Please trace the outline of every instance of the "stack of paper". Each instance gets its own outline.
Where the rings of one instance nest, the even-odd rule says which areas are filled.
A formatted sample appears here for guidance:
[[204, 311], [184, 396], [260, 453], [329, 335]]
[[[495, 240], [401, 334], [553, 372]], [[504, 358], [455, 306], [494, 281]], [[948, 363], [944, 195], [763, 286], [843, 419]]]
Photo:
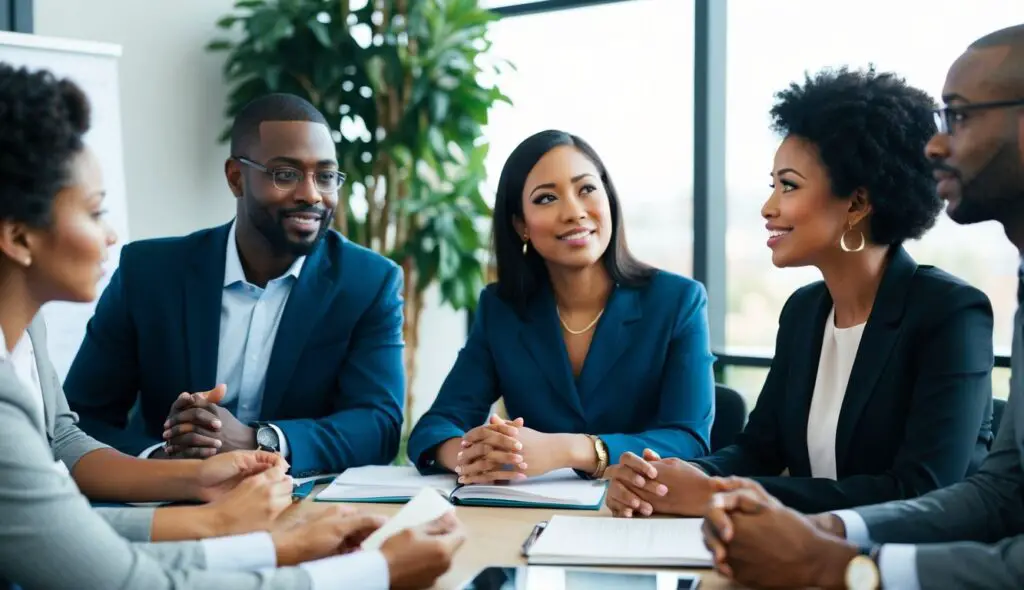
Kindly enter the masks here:
[[537, 540], [527, 551], [528, 564], [551, 565], [585, 565], [653, 567], [712, 567], [712, 555], [704, 545], [700, 518], [684, 518], [626, 519], [606, 517], [579, 517], [555, 515]]

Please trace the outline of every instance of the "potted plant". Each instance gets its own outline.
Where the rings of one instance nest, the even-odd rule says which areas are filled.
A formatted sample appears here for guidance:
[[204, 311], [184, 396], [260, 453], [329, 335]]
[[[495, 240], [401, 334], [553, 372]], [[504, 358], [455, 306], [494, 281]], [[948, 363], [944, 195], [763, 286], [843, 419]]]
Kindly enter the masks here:
[[425, 289], [437, 283], [443, 301], [457, 309], [473, 309], [485, 279], [488, 222], [492, 211], [480, 190], [486, 175], [484, 160], [489, 146], [482, 139], [490, 108], [498, 101], [511, 102], [491, 81], [510, 63], [489, 56], [488, 27], [498, 16], [478, 6], [477, 0], [371, 0], [362, 8], [351, 10], [352, 0], [238, 0], [231, 13], [218, 20], [218, 28], [237, 34], [210, 42], [208, 50], [228, 53], [223, 72], [230, 89], [227, 113], [232, 119], [247, 102], [267, 92], [286, 92], [305, 97], [325, 115], [333, 130], [339, 162], [349, 177], [339, 197], [335, 226], [349, 238], [397, 261], [405, 276], [406, 434], [411, 430], [418, 328]]

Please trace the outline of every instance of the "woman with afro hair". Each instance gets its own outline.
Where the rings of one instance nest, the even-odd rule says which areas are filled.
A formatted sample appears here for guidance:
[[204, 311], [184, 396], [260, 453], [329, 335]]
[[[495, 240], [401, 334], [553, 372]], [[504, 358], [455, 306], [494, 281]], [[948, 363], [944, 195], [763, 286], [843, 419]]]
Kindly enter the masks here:
[[981, 462], [991, 441], [992, 309], [984, 293], [932, 266], [918, 265], [902, 246], [931, 228], [942, 208], [924, 149], [935, 130], [932, 99], [894, 74], [842, 69], [823, 71], [778, 93], [770, 116], [781, 139], [771, 171], [770, 193], [761, 210], [775, 267], [816, 266], [824, 279], [796, 290], [780, 314], [775, 356], [756, 405], [736, 442], [707, 457], [686, 462], [646, 452], [644, 457], [626, 457], [611, 472], [612, 484], [605, 502], [616, 515], [630, 517], [659, 513], [702, 516], [712, 494], [730, 483], [726, 476], [752, 477], [777, 499], [799, 511], [812, 513], [914, 497], [961, 480]]

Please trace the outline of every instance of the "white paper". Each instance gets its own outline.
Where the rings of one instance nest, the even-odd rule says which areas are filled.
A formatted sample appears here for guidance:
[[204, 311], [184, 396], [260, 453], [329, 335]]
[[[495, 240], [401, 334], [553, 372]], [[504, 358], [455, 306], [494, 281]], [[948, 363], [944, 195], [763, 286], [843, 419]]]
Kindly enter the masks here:
[[629, 519], [605, 517], [582, 517], [555, 515], [529, 551], [529, 563], [542, 563], [711, 567], [713, 557], [703, 544], [701, 528], [702, 520], [698, 518], [675, 518]]
[[389, 538], [400, 531], [429, 523], [443, 516], [455, 508], [434, 488], [425, 488], [414, 497], [394, 516], [390, 519], [379, 529], [370, 535], [362, 544], [362, 548], [366, 550], [373, 550], [378, 549]]
[[447, 494], [456, 488], [456, 476], [448, 474], [423, 476], [413, 467], [389, 466], [365, 466], [347, 470], [335, 478], [331, 484], [317, 495], [318, 500], [340, 501], [384, 497], [412, 497], [425, 488], [433, 488]]
[[606, 482], [597, 480], [583, 480], [571, 469], [559, 469], [543, 475], [516, 482], [500, 485], [474, 484], [462, 487], [453, 496], [464, 499], [500, 499], [534, 503], [592, 506], [599, 504], [605, 492]]

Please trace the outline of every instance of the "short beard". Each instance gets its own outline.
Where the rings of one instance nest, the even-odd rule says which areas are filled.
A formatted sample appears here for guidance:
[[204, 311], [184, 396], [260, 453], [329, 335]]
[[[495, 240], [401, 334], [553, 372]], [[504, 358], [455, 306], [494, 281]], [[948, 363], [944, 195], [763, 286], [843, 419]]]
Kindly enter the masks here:
[[1021, 153], [1017, 141], [1005, 143], [982, 169], [968, 182], [961, 181], [960, 203], [949, 213], [950, 218], [958, 224], [970, 224], [993, 220], [1000, 222], [1024, 212], [1024, 165], [1021, 161]]

